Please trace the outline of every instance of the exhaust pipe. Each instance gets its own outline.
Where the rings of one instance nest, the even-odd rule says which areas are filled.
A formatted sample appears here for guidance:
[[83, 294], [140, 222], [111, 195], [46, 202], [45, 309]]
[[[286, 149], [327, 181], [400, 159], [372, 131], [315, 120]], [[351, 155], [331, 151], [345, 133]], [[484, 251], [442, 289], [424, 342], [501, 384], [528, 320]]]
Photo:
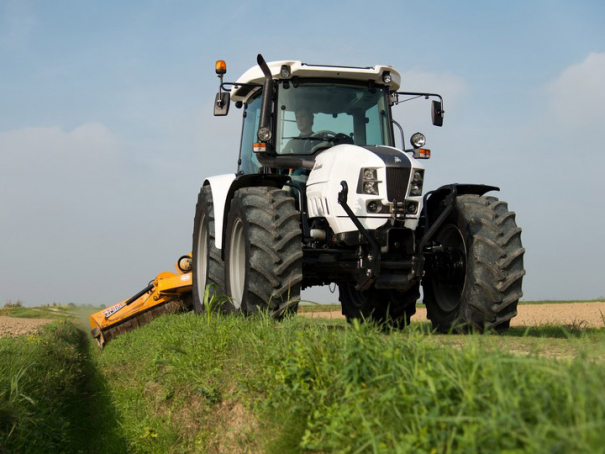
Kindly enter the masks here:
[[261, 54], [258, 54], [257, 58], [257, 62], [264, 74], [265, 78], [263, 85], [262, 105], [259, 129], [257, 134], [258, 138], [261, 142], [269, 142], [272, 137], [271, 124], [270, 125], [271, 107], [271, 103], [273, 98], [274, 90], [272, 76], [271, 72], [266, 62]]

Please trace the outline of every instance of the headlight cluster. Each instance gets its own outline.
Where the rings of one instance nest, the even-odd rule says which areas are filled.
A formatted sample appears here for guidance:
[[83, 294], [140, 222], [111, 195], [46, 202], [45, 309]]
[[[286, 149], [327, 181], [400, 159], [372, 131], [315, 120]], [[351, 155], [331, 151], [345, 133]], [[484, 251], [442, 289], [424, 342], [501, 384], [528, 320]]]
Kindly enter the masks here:
[[424, 170], [415, 169], [413, 173], [410, 192], [410, 196], [421, 196], [422, 194], [423, 180], [423, 176]]
[[377, 169], [362, 168], [360, 176], [360, 184], [358, 188], [358, 193], [368, 194], [373, 195], [378, 195], [379, 193], [378, 188]]

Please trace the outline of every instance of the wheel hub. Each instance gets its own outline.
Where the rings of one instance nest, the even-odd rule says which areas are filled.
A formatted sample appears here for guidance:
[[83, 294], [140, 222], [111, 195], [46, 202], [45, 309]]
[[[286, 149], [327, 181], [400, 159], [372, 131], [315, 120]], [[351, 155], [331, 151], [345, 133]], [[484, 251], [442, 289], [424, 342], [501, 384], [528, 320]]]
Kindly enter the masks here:
[[445, 226], [437, 236], [436, 241], [438, 244], [435, 251], [427, 257], [427, 268], [437, 305], [444, 311], [449, 312], [455, 310], [458, 306], [465, 287], [466, 275], [466, 246], [463, 235], [455, 224], [450, 224]]

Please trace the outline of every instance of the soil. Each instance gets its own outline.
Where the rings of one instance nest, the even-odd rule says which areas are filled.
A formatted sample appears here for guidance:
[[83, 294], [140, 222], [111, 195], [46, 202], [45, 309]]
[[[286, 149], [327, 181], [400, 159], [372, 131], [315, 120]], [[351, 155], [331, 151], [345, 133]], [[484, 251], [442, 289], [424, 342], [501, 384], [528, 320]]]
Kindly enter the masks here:
[[[511, 322], [511, 326], [533, 326], [549, 324], [570, 325], [578, 328], [591, 327], [598, 328], [605, 327], [605, 302], [580, 302], [576, 303], [542, 304], [518, 305], [518, 315]], [[340, 319], [344, 318], [340, 311], [334, 311], [332, 312], [314, 312], [300, 313], [300, 315], [313, 318], [329, 318]], [[412, 321], [428, 321], [426, 317], [426, 309], [419, 307]]]
[[10, 317], [0, 317], [0, 338], [5, 337], [14, 337], [35, 332], [43, 325], [52, 321], [47, 319], [18, 318]]

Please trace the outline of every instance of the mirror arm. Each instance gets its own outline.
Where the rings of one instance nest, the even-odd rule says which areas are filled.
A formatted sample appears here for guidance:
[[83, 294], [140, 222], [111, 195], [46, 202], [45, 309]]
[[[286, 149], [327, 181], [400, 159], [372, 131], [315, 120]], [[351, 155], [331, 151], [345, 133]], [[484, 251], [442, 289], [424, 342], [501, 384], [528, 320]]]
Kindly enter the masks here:
[[[397, 95], [416, 96], [424, 96], [426, 100], [430, 97], [438, 97], [440, 101], [443, 108], [444, 104], [442, 96], [436, 93], [432, 93], [412, 92], [396, 92]], [[442, 108], [442, 112], [445, 112], [445, 109]]]
[[[226, 82], [221, 82], [220, 89], [224, 90], [222, 91], [230, 92], [233, 88], [238, 87], [242, 87], [255, 88], [264, 86], [262, 84], [252, 83], [246, 83]], [[229, 86], [232, 88], [227, 88]]]
[[219, 91], [216, 103], [219, 108], [222, 108], [224, 103], [223, 102], [222, 92], [223, 82], [223, 74], [218, 74], [218, 77], [220, 81], [219, 87]]

